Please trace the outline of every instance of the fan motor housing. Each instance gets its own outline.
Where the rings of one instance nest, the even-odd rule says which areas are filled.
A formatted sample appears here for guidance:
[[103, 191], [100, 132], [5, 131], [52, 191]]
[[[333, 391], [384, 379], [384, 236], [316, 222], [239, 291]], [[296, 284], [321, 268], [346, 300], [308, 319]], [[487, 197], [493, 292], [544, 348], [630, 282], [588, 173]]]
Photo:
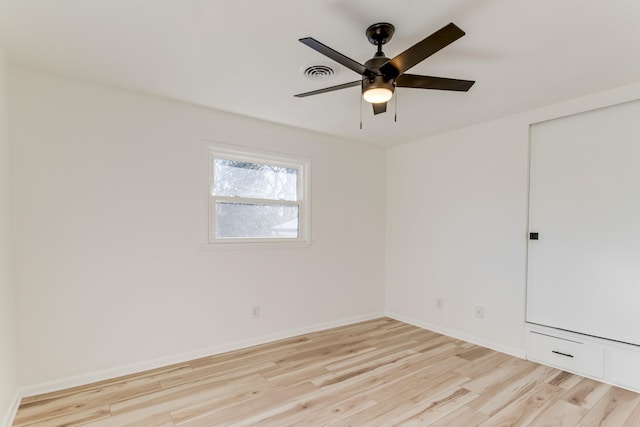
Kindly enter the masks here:
[[384, 88], [390, 90], [393, 94], [395, 87], [394, 80], [381, 75], [377, 75], [371, 78], [367, 77], [363, 78], [362, 88], [363, 92], [365, 92], [370, 89], [379, 88]]
[[372, 70], [378, 71], [380, 66], [381, 66], [389, 61], [389, 58], [388, 58], [383, 54], [380, 56], [377, 55], [365, 62], [365, 64], [364, 64], [367, 69]]

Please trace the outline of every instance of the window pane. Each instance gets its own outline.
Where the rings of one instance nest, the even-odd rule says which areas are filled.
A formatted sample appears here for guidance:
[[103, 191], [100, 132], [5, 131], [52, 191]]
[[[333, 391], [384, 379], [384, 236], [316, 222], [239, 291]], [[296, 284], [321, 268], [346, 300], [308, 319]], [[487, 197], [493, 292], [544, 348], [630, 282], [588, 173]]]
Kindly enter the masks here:
[[240, 203], [216, 202], [215, 210], [216, 238], [298, 238], [298, 206], [278, 205], [263, 205]]
[[214, 173], [212, 191], [212, 195], [223, 196], [234, 196], [248, 198], [256, 198], [293, 201], [297, 201], [297, 188], [298, 170], [293, 168], [233, 160], [219, 159], [215, 158], [214, 163]]

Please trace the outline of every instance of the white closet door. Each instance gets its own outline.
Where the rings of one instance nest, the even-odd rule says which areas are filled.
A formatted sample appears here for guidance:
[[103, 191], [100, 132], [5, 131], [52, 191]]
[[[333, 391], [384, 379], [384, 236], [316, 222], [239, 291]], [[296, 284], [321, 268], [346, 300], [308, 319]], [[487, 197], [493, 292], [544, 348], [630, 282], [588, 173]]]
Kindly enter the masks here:
[[539, 240], [529, 240], [529, 252], [527, 295], [527, 321], [535, 323], [629, 343], [640, 344], [640, 100], [532, 125], [531, 131], [530, 231], [539, 233]]

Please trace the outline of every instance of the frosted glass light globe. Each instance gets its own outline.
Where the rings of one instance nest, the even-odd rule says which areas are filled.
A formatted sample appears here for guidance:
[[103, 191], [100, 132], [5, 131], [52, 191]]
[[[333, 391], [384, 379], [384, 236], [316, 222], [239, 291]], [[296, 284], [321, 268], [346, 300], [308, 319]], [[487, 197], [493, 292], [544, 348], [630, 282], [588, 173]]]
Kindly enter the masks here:
[[367, 90], [363, 93], [363, 97], [367, 102], [372, 103], [382, 103], [386, 102], [390, 100], [392, 96], [392, 91], [389, 89], [381, 87], [371, 88]]

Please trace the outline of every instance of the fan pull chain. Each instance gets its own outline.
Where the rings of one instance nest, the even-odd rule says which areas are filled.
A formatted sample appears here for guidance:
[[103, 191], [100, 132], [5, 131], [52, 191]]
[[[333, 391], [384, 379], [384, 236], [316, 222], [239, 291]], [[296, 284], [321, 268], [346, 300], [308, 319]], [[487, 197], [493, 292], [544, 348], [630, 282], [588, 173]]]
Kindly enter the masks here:
[[363, 128], [363, 100], [362, 96], [359, 97], [360, 101], [360, 130], [364, 129]]
[[396, 91], [394, 103], [395, 105], [394, 118], [394, 122], [397, 122], [397, 112], [398, 98], [398, 94]]

